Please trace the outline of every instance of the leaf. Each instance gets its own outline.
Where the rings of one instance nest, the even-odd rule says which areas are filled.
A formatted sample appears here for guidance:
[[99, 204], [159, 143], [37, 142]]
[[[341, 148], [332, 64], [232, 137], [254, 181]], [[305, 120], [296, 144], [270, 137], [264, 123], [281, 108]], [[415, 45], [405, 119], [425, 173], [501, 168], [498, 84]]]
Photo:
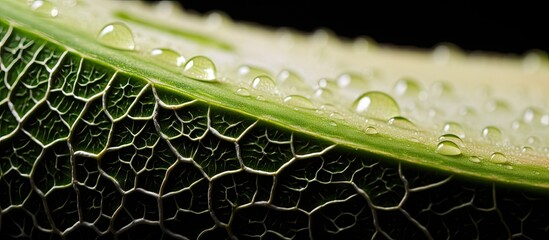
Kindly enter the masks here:
[[[513, 77], [521, 76], [539, 84], [547, 75], [547, 66], [543, 65], [534, 73], [524, 74], [517, 59], [460, 56], [454, 52], [442, 52], [455, 63], [437, 67], [425, 53], [380, 48], [366, 51], [359, 40], [353, 44], [332, 37], [321, 32], [309, 37], [293, 33], [277, 33], [224, 20], [219, 26], [187, 13], [176, 12], [168, 18], [149, 13], [152, 7], [126, 2], [68, 2], [32, 4], [31, 8], [20, 2], [10, 0], [0, 5], [0, 77], [0, 193], [0, 235], [4, 238], [26, 237], [35, 238], [175, 238], [180, 239], [273, 238], [322, 239], [329, 238], [362, 239], [367, 238], [458, 239], [543, 238], [549, 235], [545, 216], [548, 184], [547, 155], [541, 146], [530, 146], [525, 153], [513, 138], [546, 139], [546, 106], [530, 107], [533, 100], [546, 100], [542, 87], [530, 86], [519, 88], [530, 94], [523, 100], [510, 90], [522, 84]], [[472, 117], [478, 125], [460, 130], [454, 122], [443, 125], [449, 119], [469, 126], [468, 119], [457, 113], [431, 119], [418, 116], [430, 110], [458, 110], [461, 102], [487, 100], [473, 95], [478, 85], [498, 94], [508, 94], [516, 107], [503, 101], [488, 99], [492, 115]], [[487, 127], [513, 118], [525, 104], [521, 130], [500, 142], [502, 127]], [[420, 104], [415, 98], [425, 98], [425, 84], [433, 84], [429, 97], [440, 96]], [[165, 46], [172, 46], [185, 53], [186, 63], [178, 67], [178, 53]], [[388, 87], [385, 81], [396, 77], [393, 93], [386, 95]], [[377, 90], [365, 95], [370, 102], [353, 100], [368, 89]], [[442, 126], [447, 134], [439, 142], [450, 141], [450, 145], [437, 145]], [[426, 76], [420, 79], [401, 77], [402, 73]], [[315, 93], [310, 86], [315, 79], [321, 79]], [[502, 77], [503, 84], [494, 83], [490, 76]], [[434, 82], [439, 78], [447, 78], [461, 82]], [[149, 55], [149, 49], [161, 50], [161, 55]], [[284, 47], [284, 40], [300, 47]], [[530, 140], [530, 144], [543, 144], [543, 140]], [[361, 113], [352, 112], [353, 101]], [[378, 100], [383, 100], [379, 109], [373, 109]], [[501, 75], [491, 73], [495, 69], [501, 69]], [[307, 95], [321, 97], [309, 101]], [[484, 138], [470, 136], [475, 131]], [[339, 76], [332, 81], [325, 76]]]

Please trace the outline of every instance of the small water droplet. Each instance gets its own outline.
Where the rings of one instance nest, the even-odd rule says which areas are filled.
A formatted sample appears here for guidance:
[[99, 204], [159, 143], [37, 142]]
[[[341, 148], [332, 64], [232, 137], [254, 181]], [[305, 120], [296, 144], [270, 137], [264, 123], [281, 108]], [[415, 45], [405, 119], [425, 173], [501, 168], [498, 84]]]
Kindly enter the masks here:
[[511, 111], [511, 107], [506, 101], [497, 99], [493, 99], [495, 100], [491, 100], [486, 103], [486, 108], [489, 112], [502, 113], [508, 112]]
[[398, 80], [395, 84], [393, 88], [394, 93], [398, 96], [403, 97], [418, 97], [420, 94], [422, 90], [420, 86], [417, 82], [417, 81], [411, 78], [403, 78]]
[[458, 123], [454, 122], [448, 122], [444, 124], [443, 128], [443, 132], [447, 134], [452, 134], [457, 136], [461, 138], [463, 138], [465, 137], [465, 133], [462, 126]]
[[527, 155], [529, 154], [533, 154], [534, 152], [534, 151], [531, 147], [527, 146], [522, 146], [521, 149], [521, 154]]
[[250, 93], [248, 89], [244, 88], [239, 88], [235, 91], [235, 95], [236, 93], [237, 95], [246, 97], [250, 96]]
[[336, 119], [341, 120], [345, 119], [345, 115], [344, 117], [341, 113], [335, 112], [331, 112], [329, 115], [330, 118], [332, 119]]
[[31, 10], [32, 10], [41, 15], [47, 17], [57, 17], [59, 13], [59, 11], [57, 7], [52, 3], [48, 1], [44, 0], [36, 0], [32, 2], [30, 6]]
[[356, 113], [371, 116], [379, 119], [383, 119], [387, 120], [393, 117], [400, 115], [400, 109], [398, 105], [393, 98], [383, 92], [373, 91], [365, 93], [356, 99], [353, 104], [352, 107]]
[[109, 47], [121, 50], [135, 50], [135, 44], [133, 34], [129, 27], [123, 23], [119, 22], [114, 22], [104, 26], [97, 36], [97, 40], [102, 44]]
[[499, 164], [503, 164], [507, 163], [507, 158], [503, 153], [497, 152], [495, 152], [491, 154], [489, 161], [493, 163]]
[[483, 129], [481, 134], [484, 139], [493, 142], [499, 142], [502, 140], [503, 136], [501, 130], [496, 127], [492, 126], [488, 126]]
[[253, 89], [274, 95], [277, 95], [277, 91], [275, 82], [272, 79], [272, 78], [266, 75], [259, 75], [253, 79], [250, 85]]
[[453, 91], [452, 87], [449, 83], [441, 81], [437, 81], [432, 84], [430, 89], [431, 93], [435, 96], [442, 97], [451, 95]]
[[319, 88], [335, 90], [339, 89], [338, 88], [337, 82], [332, 79], [326, 78], [322, 78], [317, 81], [317, 83]]
[[463, 140], [459, 137], [453, 134], [443, 134], [445, 135], [441, 135], [438, 139], [439, 142], [446, 141], [450, 141], [456, 143], [458, 146], [463, 147], [464, 145]]
[[469, 157], [469, 160], [474, 163], [480, 163], [481, 161], [481, 159], [477, 156], [473, 156]]
[[334, 95], [332, 91], [328, 89], [322, 88], [317, 88], [314, 92], [312, 97], [315, 99], [317, 99], [323, 101], [328, 101], [333, 100]]
[[241, 81], [244, 82], [248, 83], [258, 76], [262, 76], [262, 75], [270, 77], [272, 74], [268, 71], [264, 69], [255, 66], [247, 65], [242, 65], [237, 69], [237, 73]]
[[378, 130], [374, 127], [369, 126], [371, 127], [366, 127], [366, 130], [365, 128], [364, 132], [369, 135], [373, 135], [378, 134]]
[[150, 51], [150, 55], [155, 59], [161, 61], [165, 63], [171, 64], [179, 67], [185, 63], [185, 58], [181, 55], [173, 50], [164, 48], [157, 48]]
[[529, 107], [523, 111], [523, 122], [529, 124], [541, 124], [543, 123], [542, 118], [543, 118], [543, 114], [542, 110], [539, 109], [534, 107]]
[[337, 127], [337, 123], [333, 121], [330, 121], [329, 124], [334, 127]]
[[289, 105], [297, 108], [313, 110], [315, 107], [311, 101], [307, 98], [299, 95], [290, 95], [286, 97], [285, 97], [283, 101], [285, 103]]
[[204, 56], [195, 56], [188, 60], [185, 65], [183, 70], [183, 74], [188, 77], [198, 80], [205, 81], [214, 82], [216, 78], [216, 68], [213, 62], [208, 58]]
[[452, 156], [456, 156], [461, 154], [462, 153], [461, 150], [458, 145], [451, 141], [443, 141], [439, 142], [436, 149], [436, 153], [443, 155]]
[[413, 123], [409, 120], [406, 118], [400, 116], [396, 116], [389, 119], [387, 123], [392, 126], [393, 126], [406, 129], [413, 129], [411, 130], [417, 129], [417, 128], [414, 123]]

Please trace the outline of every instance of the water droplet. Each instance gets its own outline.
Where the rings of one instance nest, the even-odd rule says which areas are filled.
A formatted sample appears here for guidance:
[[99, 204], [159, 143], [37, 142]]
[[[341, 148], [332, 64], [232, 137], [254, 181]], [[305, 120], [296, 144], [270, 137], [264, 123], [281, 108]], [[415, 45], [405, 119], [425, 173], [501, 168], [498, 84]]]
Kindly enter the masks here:
[[328, 101], [333, 100], [334, 95], [333, 92], [328, 89], [322, 88], [318, 88], [314, 91], [313, 96], [313, 98], [316, 99], [324, 101]]
[[541, 147], [543, 145], [543, 141], [539, 138], [535, 136], [532, 136], [528, 137], [526, 141], [528, 145], [536, 147]]
[[494, 142], [498, 142], [502, 140], [502, 138], [503, 134], [502, 134], [501, 130], [496, 127], [492, 126], [488, 126], [483, 129], [481, 134], [483, 138], [489, 141]]
[[439, 142], [446, 141], [450, 141], [456, 144], [461, 147], [465, 146], [464, 145], [463, 140], [459, 137], [453, 134], [443, 134], [445, 135], [441, 135], [438, 139]]
[[155, 59], [156, 59], [165, 63], [171, 64], [179, 67], [185, 63], [185, 58], [181, 55], [173, 50], [164, 48], [157, 48], [150, 51], [150, 55]]
[[371, 127], [366, 127], [366, 130], [365, 128], [364, 132], [369, 135], [373, 135], [378, 134], [378, 130], [374, 127], [369, 126]]
[[242, 65], [237, 69], [237, 73], [240, 78], [241, 81], [248, 83], [252, 81], [255, 77], [263, 75], [270, 77], [272, 74], [268, 71], [264, 69], [257, 67], [249, 65]]
[[489, 160], [490, 160], [490, 162], [498, 164], [502, 164], [507, 163], [507, 158], [503, 153], [497, 152], [493, 152], [495, 153], [492, 153]]
[[421, 89], [420, 85], [414, 79], [410, 78], [403, 78], [398, 80], [395, 84], [393, 88], [393, 90], [397, 96], [406, 97], [418, 97], [422, 90]]
[[481, 161], [481, 159], [477, 156], [473, 156], [469, 157], [469, 160], [474, 163], [480, 163]]
[[216, 68], [213, 62], [208, 58], [204, 56], [195, 56], [188, 60], [184, 67], [183, 72], [184, 75], [190, 78], [196, 79], [197, 80], [214, 82], [216, 78]]
[[452, 156], [460, 155], [462, 153], [461, 150], [458, 145], [451, 141], [441, 141], [443, 142], [439, 142], [436, 149], [436, 153], [443, 155]]
[[285, 103], [291, 106], [303, 109], [307, 109], [311, 110], [315, 109], [315, 107], [309, 99], [305, 97], [298, 95], [290, 95], [286, 97], [285, 97], [283, 101]]
[[264, 92], [269, 93], [273, 93], [273, 96], [277, 94], [275, 82], [269, 76], [265, 75], [259, 75], [253, 79], [250, 85], [253, 89]]
[[398, 105], [393, 98], [386, 94], [382, 92], [373, 91], [365, 93], [356, 99], [353, 104], [352, 107], [356, 113], [371, 116], [380, 119], [389, 119], [396, 116], [400, 115], [400, 109]]
[[465, 133], [462, 126], [458, 123], [454, 122], [448, 122], [444, 124], [443, 128], [443, 132], [448, 134], [452, 134], [458, 136], [458, 137], [463, 138], [465, 137]]
[[280, 87], [287, 92], [294, 93], [299, 92], [298, 89], [306, 89], [310, 86], [307, 86], [301, 77], [296, 73], [292, 71], [288, 70], [282, 70], [277, 76], [277, 82]]
[[533, 124], [539, 124], [543, 123], [542, 118], [543, 118], [543, 114], [541, 110], [537, 108], [533, 107], [528, 107], [523, 113], [523, 121], [524, 123]]
[[59, 13], [59, 11], [57, 7], [52, 3], [48, 1], [42, 0], [36, 0], [32, 2], [30, 6], [31, 10], [32, 10], [41, 15], [47, 17], [57, 17]]
[[449, 83], [440, 81], [435, 81], [431, 86], [431, 90], [430, 88], [431, 93], [435, 96], [439, 96], [439, 97], [443, 96], [447, 96], [451, 95], [453, 90], [451, 85]]
[[486, 108], [489, 112], [502, 113], [508, 112], [511, 110], [511, 106], [505, 101], [501, 100], [491, 100], [486, 103]]
[[521, 149], [521, 154], [533, 154], [534, 152], [534, 151], [531, 147], [527, 146], [522, 146]]
[[333, 90], [338, 89], [338, 87], [337, 83], [333, 79], [325, 78], [320, 78], [317, 83], [319, 88], [327, 89], [331, 89]]
[[97, 40], [102, 44], [109, 47], [122, 50], [135, 50], [135, 44], [133, 34], [129, 27], [123, 23], [119, 22], [115, 22], [106, 25], [102, 29], [97, 36]]
[[417, 129], [417, 127], [411, 121], [406, 118], [400, 116], [396, 116], [389, 119], [387, 123], [392, 126], [393, 126], [406, 129]]
[[360, 74], [352, 73], [343, 73], [337, 78], [336, 83], [339, 88], [361, 89], [366, 89], [367, 83], [366, 79], [359, 75]]
[[526, 73], [534, 73], [539, 70], [543, 63], [547, 63], [548, 57], [547, 53], [539, 50], [534, 50], [529, 52], [524, 56], [523, 61], [523, 71]]
[[329, 115], [330, 118], [332, 119], [336, 119], [341, 120], [345, 119], [345, 115], [344, 117], [341, 113], [335, 112], [331, 112]]
[[236, 94], [240, 96], [244, 96], [245, 97], [250, 96], [250, 93], [248, 89], [244, 88], [239, 88], [235, 91], [235, 95]]

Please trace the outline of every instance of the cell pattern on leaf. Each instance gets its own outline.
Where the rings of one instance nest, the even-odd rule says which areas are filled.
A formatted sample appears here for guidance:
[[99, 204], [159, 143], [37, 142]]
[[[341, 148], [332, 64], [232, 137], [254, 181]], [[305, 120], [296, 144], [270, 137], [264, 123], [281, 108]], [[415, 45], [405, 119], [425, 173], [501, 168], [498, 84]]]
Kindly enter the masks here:
[[521, 191], [492, 184], [473, 183], [441, 173], [431, 172], [368, 153], [341, 146], [246, 115], [183, 96], [175, 90], [159, 86], [133, 75], [99, 63], [0, 21], [0, 230], [0, 238], [62, 238], [243, 239], [472, 239], [549, 238], [547, 194]]

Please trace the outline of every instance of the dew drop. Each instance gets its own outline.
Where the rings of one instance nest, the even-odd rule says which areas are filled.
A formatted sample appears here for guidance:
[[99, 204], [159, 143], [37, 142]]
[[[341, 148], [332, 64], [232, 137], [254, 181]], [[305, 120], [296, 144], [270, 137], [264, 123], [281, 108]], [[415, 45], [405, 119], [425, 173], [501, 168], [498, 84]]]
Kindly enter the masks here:
[[469, 160], [474, 163], [480, 163], [481, 161], [481, 159], [477, 156], [473, 156], [469, 157]]
[[331, 90], [323, 88], [318, 88], [314, 91], [313, 96], [313, 98], [325, 101], [328, 101], [333, 100], [334, 96], [333, 92]]
[[436, 153], [443, 155], [452, 156], [460, 155], [462, 153], [461, 150], [457, 144], [451, 141], [442, 141], [440, 142], [439, 142], [436, 149]]
[[533, 107], [529, 107], [523, 111], [523, 120], [525, 123], [532, 124], [539, 124], [543, 123], [542, 118], [543, 118], [543, 114], [541, 110], [537, 108]]
[[315, 107], [311, 101], [307, 98], [299, 95], [290, 95], [286, 97], [285, 97], [283, 101], [285, 103], [289, 105], [297, 108], [313, 110], [315, 109]]
[[334, 90], [338, 89], [338, 87], [337, 82], [332, 79], [326, 78], [322, 78], [317, 81], [317, 83], [319, 88], [327, 89], [331, 89]]
[[41, 15], [47, 17], [57, 17], [59, 13], [59, 11], [57, 7], [52, 3], [48, 1], [42, 0], [36, 0], [32, 2], [30, 6], [31, 10], [32, 10]]
[[161, 61], [161, 62], [171, 64], [179, 67], [185, 63], [185, 58], [181, 55], [173, 50], [164, 48], [157, 48], [150, 51], [150, 56], [151, 56], [155, 59]]
[[273, 93], [273, 96], [277, 94], [275, 82], [269, 76], [265, 75], [259, 75], [253, 79], [250, 85], [253, 89], [264, 92], [269, 93]]
[[411, 121], [406, 118], [400, 116], [396, 116], [389, 119], [387, 123], [392, 126], [393, 126], [406, 129], [417, 129], [417, 127]]
[[307, 89], [308, 87], [303, 80], [301, 76], [294, 72], [289, 70], [282, 70], [277, 76], [277, 83], [281, 88], [287, 92], [295, 93], [298, 92], [298, 89]]
[[235, 95], [236, 93], [237, 95], [246, 97], [250, 96], [250, 93], [248, 89], [244, 88], [239, 88], [235, 91]]
[[444, 124], [443, 128], [443, 132], [447, 134], [452, 134], [457, 136], [461, 138], [463, 138], [465, 137], [465, 133], [462, 126], [458, 123], [454, 122], [448, 122]]
[[183, 70], [183, 74], [188, 77], [198, 80], [205, 81], [214, 82], [216, 78], [216, 68], [213, 62], [208, 58], [204, 56], [195, 56], [188, 60], [185, 65]]
[[343, 73], [336, 79], [336, 83], [339, 88], [363, 89], [365, 89], [368, 81], [358, 74], [354, 73]]
[[356, 113], [371, 116], [380, 119], [389, 119], [396, 116], [400, 115], [400, 109], [398, 105], [393, 98], [383, 92], [373, 91], [365, 93], [356, 99], [352, 105], [352, 107]]
[[511, 111], [511, 106], [506, 102], [502, 100], [491, 100], [486, 103], [486, 108], [489, 112], [502, 113], [508, 112]]
[[135, 44], [133, 34], [129, 27], [123, 23], [119, 22], [115, 22], [106, 25], [102, 29], [97, 36], [97, 40], [102, 44], [109, 47], [121, 50], [135, 50]]
[[344, 117], [341, 113], [337, 112], [331, 112], [329, 115], [330, 118], [333, 119], [341, 120], [345, 119], [345, 115]]
[[237, 73], [241, 80], [248, 83], [252, 81], [255, 77], [262, 75], [264, 75], [270, 77], [271, 73], [268, 71], [259, 67], [248, 65], [242, 65], [237, 69]]
[[498, 164], [502, 164], [507, 163], [507, 158], [503, 153], [497, 152], [493, 152], [495, 153], [492, 153], [489, 160], [490, 160], [490, 162]]
[[521, 154], [526, 154], [524, 155], [530, 154], [534, 154], [534, 151], [531, 147], [527, 146], [522, 146], [521, 149]]
[[398, 80], [395, 84], [393, 88], [394, 93], [398, 96], [405, 97], [418, 97], [421, 92], [421, 88], [419, 84], [414, 79], [410, 78], [403, 78]]
[[496, 127], [492, 126], [488, 126], [483, 129], [481, 134], [484, 139], [493, 142], [498, 142], [502, 140], [502, 138], [503, 134], [502, 134], [501, 130]]
[[443, 134], [445, 135], [441, 135], [438, 139], [439, 142], [446, 141], [450, 141], [456, 144], [461, 147], [465, 146], [464, 145], [463, 140], [459, 137], [453, 134]]
[[374, 127], [369, 126], [371, 127], [366, 127], [366, 130], [365, 128], [364, 132], [369, 135], [373, 135], [378, 134], [378, 130]]

